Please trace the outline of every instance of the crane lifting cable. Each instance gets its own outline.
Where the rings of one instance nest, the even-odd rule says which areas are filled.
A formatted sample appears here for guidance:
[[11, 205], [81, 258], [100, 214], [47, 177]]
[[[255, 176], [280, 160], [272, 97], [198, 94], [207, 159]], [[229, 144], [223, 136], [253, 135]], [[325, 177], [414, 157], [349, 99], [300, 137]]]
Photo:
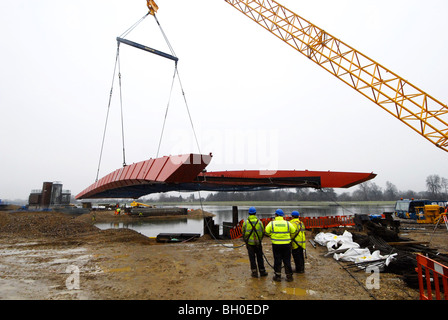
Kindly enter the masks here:
[[[179, 60], [174, 51], [162, 27], [155, 14], [158, 8], [156, 4], [151, 0], [147, 0], [149, 12], [135, 23], [122, 34], [116, 38], [117, 42], [117, 47], [115, 63], [111, 88], [109, 98], [106, 117], [98, 165], [96, 180], [97, 182], [99, 174], [106, 132], [112, 96], [115, 77], [118, 65], [118, 74], [120, 90], [121, 125], [122, 131], [123, 167], [126, 167], [125, 152], [124, 125], [122, 96], [121, 83], [121, 77], [119, 53], [120, 45], [122, 43], [135, 48], [157, 55], [175, 62], [173, 79], [172, 80], [171, 87], [160, 137], [157, 152], [157, 158], [159, 153], [161, 143], [167, 117], [175, 79], [177, 75], [187, 112], [199, 153], [200, 153], [200, 149], [194, 126], [182, 84], [177, 66]], [[156, 22], [171, 53], [170, 54], [124, 38], [132, 31], [150, 14], [154, 16]]]

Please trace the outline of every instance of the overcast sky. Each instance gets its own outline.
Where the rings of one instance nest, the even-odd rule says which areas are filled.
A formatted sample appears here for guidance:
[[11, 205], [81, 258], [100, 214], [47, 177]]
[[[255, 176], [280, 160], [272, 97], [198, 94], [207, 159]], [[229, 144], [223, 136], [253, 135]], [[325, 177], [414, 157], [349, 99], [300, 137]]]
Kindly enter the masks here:
[[[202, 154], [212, 152], [214, 156], [207, 170], [270, 169], [319, 170], [373, 172], [378, 175], [373, 181], [383, 189], [389, 180], [400, 190], [426, 190], [425, 178], [433, 173], [448, 178], [448, 153], [439, 149], [396, 119], [221, 0], [159, 0], [158, 18], [179, 59], [179, 72]], [[59, 181], [75, 195], [95, 181], [117, 47], [116, 38], [147, 12], [145, 0], [55, 1], [5, 0], [0, 3], [0, 27], [3, 32], [0, 44], [0, 101], [1, 115], [0, 138], [0, 199], [27, 198], [31, 190], [42, 188], [42, 181]], [[401, 76], [443, 102], [448, 102], [447, 58], [448, 2], [444, 0], [339, 0], [279, 0], [287, 7]], [[126, 157], [127, 164], [155, 158], [174, 70], [174, 62], [121, 44], [120, 53]], [[179, 85], [176, 79], [159, 156], [198, 152]], [[103, 157], [100, 168], [100, 178], [123, 164], [118, 81], [115, 79]], [[149, 16], [126, 38], [169, 53], [153, 17]]]

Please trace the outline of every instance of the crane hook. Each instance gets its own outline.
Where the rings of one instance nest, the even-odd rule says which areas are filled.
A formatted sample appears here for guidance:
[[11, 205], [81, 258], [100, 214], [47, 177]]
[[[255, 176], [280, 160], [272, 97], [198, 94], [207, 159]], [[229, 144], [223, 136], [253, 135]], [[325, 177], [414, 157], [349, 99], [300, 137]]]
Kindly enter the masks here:
[[156, 4], [154, 0], [147, 0], [147, 6], [149, 10], [149, 12], [151, 15], [155, 15], [155, 13], [156, 13], [158, 9], [158, 5]]

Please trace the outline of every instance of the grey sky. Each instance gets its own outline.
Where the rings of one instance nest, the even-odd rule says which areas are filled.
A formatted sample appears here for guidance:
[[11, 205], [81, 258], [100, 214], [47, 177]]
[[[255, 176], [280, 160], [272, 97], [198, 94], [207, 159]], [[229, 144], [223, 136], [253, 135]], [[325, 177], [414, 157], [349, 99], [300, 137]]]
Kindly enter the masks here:
[[[179, 59], [179, 71], [202, 152], [215, 154], [207, 170], [268, 169], [295, 169], [370, 172], [379, 174], [374, 182], [384, 189], [386, 180], [392, 182], [401, 190], [426, 190], [425, 179], [430, 173], [448, 177], [447, 154], [250, 20], [222, 0], [159, 0], [158, 18]], [[0, 73], [0, 101], [1, 115], [0, 138], [0, 199], [27, 198], [31, 189], [40, 188], [43, 181], [60, 181], [76, 195], [95, 180], [116, 51], [116, 38], [146, 13], [146, 1], [82, 0], [73, 2], [49, 0], [35, 1], [11, 0], [0, 2], [0, 26], [2, 31]], [[448, 101], [446, 76], [448, 72], [446, 30], [448, 30], [448, 2], [441, 0], [314, 1], [280, 0], [287, 7], [406, 79], [443, 102]], [[127, 164], [155, 157], [174, 69], [171, 61], [122, 45], [120, 51]], [[160, 155], [198, 152], [177, 81], [173, 91]], [[100, 177], [120, 167], [122, 163], [118, 81], [115, 83]], [[163, 51], [169, 52], [153, 19], [149, 17], [126, 38]]]

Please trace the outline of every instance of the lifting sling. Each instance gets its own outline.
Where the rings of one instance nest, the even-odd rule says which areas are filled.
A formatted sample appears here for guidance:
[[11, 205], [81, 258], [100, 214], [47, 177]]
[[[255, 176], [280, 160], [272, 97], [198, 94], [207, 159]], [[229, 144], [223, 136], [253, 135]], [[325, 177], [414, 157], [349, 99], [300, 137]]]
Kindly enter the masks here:
[[132, 41], [118, 37], [116, 38], [117, 42], [126, 44], [133, 47], [149, 52], [163, 57], [174, 61], [177, 63], [178, 59], [178, 58], [174, 56], [155, 49], [148, 47]]
[[[104, 145], [104, 143], [108, 121], [115, 75], [118, 67], [118, 74], [120, 89], [121, 122], [122, 131], [123, 155], [123, 167], [126, 167], [125, 152], [124, 125], [121, 87], [121, 77], [119, 55], [120, 44], [122, 43], [136, 48], [162, 57], [174, 61], [175, 63], [174, 73], [171, 86], [170, 95], [166, 109], [162, 130], [157, 151], [157, 158], [159, 153], [161, 143], [169, 106], [174, 82], [176, 75], [178, 79], [190, 122], [198, 149], [201, 154], [199, 144], [191, 117], [188, 105], [180, 78], [177, 66], [178, 60], [171, 45], [158, 20], [155, 14], [156, 8], [152, 5], [154, 10], [149, 12], [135, 23], [127, 30], [123, 34], [116, 38], [117, 42], [117, 51], [109, 99], [101, 146], [96, 177], [95, 181], [98, 181]], [[154, 16], [156, 22], [171, 52], [171, 54], [166, 53], [124, 38], [133, 30], [150, 14]], [[153, 4], [153, 1], [149, 0], [148, 3], [148, 7]]]

